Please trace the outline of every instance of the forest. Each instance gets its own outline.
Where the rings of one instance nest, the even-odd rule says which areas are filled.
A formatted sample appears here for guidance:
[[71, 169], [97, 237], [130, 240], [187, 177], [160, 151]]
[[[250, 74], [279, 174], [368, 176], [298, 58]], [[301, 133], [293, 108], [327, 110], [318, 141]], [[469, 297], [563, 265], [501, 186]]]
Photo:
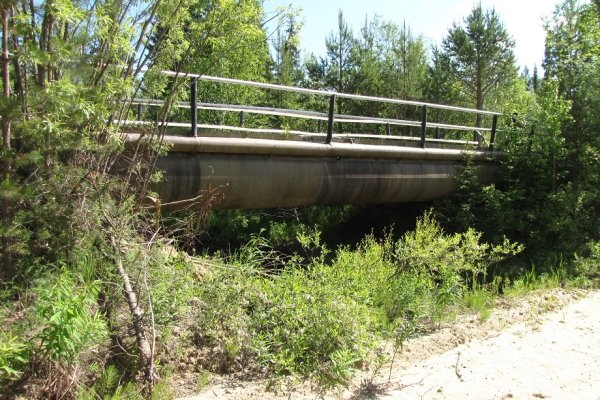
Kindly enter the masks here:
[[[440, 45], [431, 47], [409, 27], [375, 16], [353, 31], [340, 10], [335, 28], [325, 37], [326, 55], [301, 54], [302, 11], [291, 7], [267, 15], [262, 0], [1, 0], [2, 62], [0, 200], [0, 398], [102, 399], [173, 398], [178, 395], [174, 376], [193, 376], [195, 391], [209, 385], [212, 376], [232, 374], [242, 380], [293, 378], [325, 389], [347, 385], [357, 369], [376, 369], [400, 356], [406, 339], [435, 330], [443, 320], [471, 311], [485, 321], [498, 298], [554, 287], [597, 288], [600, 273], [600, 1], [563, 0], [546, 22], [545, 56], [541, 68], [519, 70], [514, 53], [515, 43], [495, 11], [478, 6], [449, 28]], [[475, 167], [465, 158], [454, 195], [422, 205], [338, 206], [267, 210], [214, 210], [213, 200], [203, 200], [186, 211], [162, 212], [151, 186], [164, 177], [154, 163], [165, 151], [160, 123], [148, 128], [146, 134], [156, 139], [146, 149], [125, 149], [123, 120], [133, 119], [135, 97], [167, 99], [161, 107], [142, 110], [147, 119], [157, 121], [187, 117], [172, 104], [188, 97], [190, 82], [160, 74], [161, 69], [356, 94], [422, 101], [502, 112], [495, 147], [502, 152], [497, 183], [481, 184]], [[201, 101], [325, 111], [328, 105], [309, 95], [201, 83]], [[419, 109], [337, 99], [336, 113], [417, 120]], [[314, 131], [306, 121], [279, 116], [248, 115], [246, 126]], [[208, 123], [237, 125], [238, 115], [200, 109], [198, 118]], [[451, 123], [489, 126], [490, 119], [437, 110]], [[382, 342], [394, 349], [392, 358], [381, 351]], [[385, 133], [386, 126], [373, 126], [373, 133]], [[342, 131], [356, 128], [346, 123], [335, 128]], [[403, 134], [412, 134], [407, 127], [393, 127]]]

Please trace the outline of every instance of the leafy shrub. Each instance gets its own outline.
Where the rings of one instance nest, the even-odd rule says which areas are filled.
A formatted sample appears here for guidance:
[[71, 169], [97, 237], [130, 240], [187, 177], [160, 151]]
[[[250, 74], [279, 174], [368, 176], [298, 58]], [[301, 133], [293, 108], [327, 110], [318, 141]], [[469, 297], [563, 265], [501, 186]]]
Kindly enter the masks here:
[[317, 263], [306, 270], [299, 268], [288, 268], [279, 276], [261, 281], [262, 302], [256, 304], [252, 316], [253, 330], [255, 334], [254, 346], [262, 363], [269, 365], [279, 375], [292, 373], [304, 376], [313, 376], [322, 384], [326, 386], [344, 381], [344, 375], [339, 373], [348, 370], [350, 360], [362, 360], [368, 353], [374, 344], [372, 335], [373, 317], [368, 305], [357, 301], [344, 288], [330, 278], [333, 267]]
[[156, 251], [153, 261], [148, 269], [149, 278], [148, 284], [152, 300], [152, 304], [154, 316], [154, 322], [163, 332], [175, 323], [178, 315], [182, 314], [190, 299], [193, 295], [194, 277], [194, 267], [192, 263], [186, 261], [181, 257], [177, 257], [169, 255], [166, 250]]
[[[297, 239], [308, 258], [297, 255], [283, 259], [261, 236], [254, 236], [229, 260], [230, 266], [216, 265], [200, 284], [198, 294], [200, 306], [196, 314], [198, 344], [202, 346], [217, 346], [225, 357], [222, 370], [245, 356], [254, 359], [267, 371], [276, 375], [293, 374], [313, 378], [323, 386], [344, 384], [358, 363], [367, 364], [381, 339], [392, 339], [397, 349], [425, 323], [442, 318], [452, 306], [460, 302], [469, 289], [465, 277], [474, 282], [491, 264], [520, 251], [521, 247], [507, 241], [499, 247], [480, 242], [481, 234], [472, 230], [459, 234], [447, 235], [428, 212], [418, 221], [416, 229], [396, 242], [389, 234], [379, 241], [369, 234], [354, 250], [347, 247], [339, 247], [333, 258], [328, 257], [329, 250], [321, 243], [319, 231], [305, 230], [298, 233]], [[280, 268], [263, 268], [273, 265], [274, 259]]]
[[23, 342], [19, 337], [14, 335], [10, 332], [5, 332], [0, 330], [0, 384], [4, 384], [20, 377], [28, 361], [30, 354], [30, 348], [29, 344]]
[[590, 278], [597, 278], [600, 274], [600, 241], [593, 241], [587, 243], [584, 253], [581, 255], [575, 254], [574, 269], [575, 274]]
[[73, 364], [81, 352], [89, 346], [94, 344], [100, 339], [106, 336], [107, 330], [105, 322], [95, 309], [99, 286], [98, 282], [83, 284], [75, 279], [74, 274], [65, 270], [59, 274], [56, 280], [48, 279], [48, 286], [40, 284], [38, 288], [39, 298], [35, 306], [43, 329], [37, 335], [43, 355], [56, 362], [68, 365]]
[[248, 312], [251, 304], [251, 299], [255, 296], [256, 290], [253, 277], [256, 272], [253, 268], [243, 266], [234, 268], [222, 265], [213, 265], [210, 273], [203, 277], [197, 289], [197, 303], [192, 315], [195, 324], [192, 330], [195, 343], [201, 347], [214, 348], [220, 349], [222, 356], [220, 360], [214, 353], [210, 364], [205, 367], [216, 372], [227, 372], [232, 366], [235, 358], [249, 351], [250, 316]]

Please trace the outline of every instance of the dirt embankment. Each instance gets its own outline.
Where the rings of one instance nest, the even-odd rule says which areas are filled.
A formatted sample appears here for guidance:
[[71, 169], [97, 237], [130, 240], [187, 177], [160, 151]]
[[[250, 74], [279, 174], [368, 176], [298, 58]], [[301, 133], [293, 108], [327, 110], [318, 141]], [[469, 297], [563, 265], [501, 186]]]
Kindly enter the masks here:
[[185, 398], [189, 400], [229, 399], [313, 399], [322, 397], [326, 399], [467, 399], [583, 399], [600, 400], [600, 292], [575, 292], [558, 289], [548, 292], [531, 294], [517, 301], [500, 300], [488, 321], [480, 322], [476, 316], [462, 316], [431, 334], [412, 339], [405, 345], [403, 353], [397, 356], [392, 370], [388, 364], [377, 371], [361, 371], [347, 389], [321, 394], [314, 392], [309, 384], [282, 385], [278, 393], [265, 391], [266, 382], [241, 382], [226, 378], [213, 378], [210, 385], [199, 394]]

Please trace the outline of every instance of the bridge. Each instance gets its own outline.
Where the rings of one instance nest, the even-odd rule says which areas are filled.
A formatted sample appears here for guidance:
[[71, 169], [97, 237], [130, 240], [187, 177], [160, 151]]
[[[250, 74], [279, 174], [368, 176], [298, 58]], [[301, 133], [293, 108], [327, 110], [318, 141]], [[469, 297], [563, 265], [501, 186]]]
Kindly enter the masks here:
[[[334, 92], [170, 71], [160, 71], [175, 81], [188, 80], [189, 100], [169, 102], [174, 109], [184, 109], [185, 121], [169, 120], [156, 118], [152, 125], [158, 124], [162, 131], [161, 140], [170, 146], [168, 153], [158, 159], [157, 166], [164, 171], [164, 181], [155, 187], [164, 209], [185, 209], [199, 203], [211, 202], [212, 208], [265, 208], [319, 205], [396, 203], [429, 201], [452, 193], [456, 187], [455, 179], [458, 167], [468, 157], [479, 167], [480, 179], [492, 182], [498, 153], [493, 147], [499, 113], [431, 103]], [[198, 83], [204, 81], [224, 85], [251, 87], [260, 90], [290, 92], [313, 96], [324, 101], [326, 111], [289, 109], [237, 104], [222, 104], [198, 101]], [[377, 103], [412, 109], [418, 118], [404, 119], [342, 114], [335, 113], [335, 99]], [[141, 132], [149, 123], [143, 120], [150, 110], [167, 105], [167, 100], [136, 98], [131, 101], [137, 111], [137, 119], [118, 121], [129, 127], [125, 143], [130, 146], [150, 139]], [[313, 131], [284, 129], [265, 126], [249, 127], [246, 121], [248, 115], [277, 117], [311, 121], [315, 125]], [[483, 115], [489, 121], [487, 128], [431, 121], [427, 115], [433, 110], [442, 110], [453, 115], [462, 114]], [[211, 111], [238, 115], [236, 125], [229, 124], [201, 123], [198, 110]], [[351, 133], [346, 130], [357, 127], [367, 126], [367, 132]]]

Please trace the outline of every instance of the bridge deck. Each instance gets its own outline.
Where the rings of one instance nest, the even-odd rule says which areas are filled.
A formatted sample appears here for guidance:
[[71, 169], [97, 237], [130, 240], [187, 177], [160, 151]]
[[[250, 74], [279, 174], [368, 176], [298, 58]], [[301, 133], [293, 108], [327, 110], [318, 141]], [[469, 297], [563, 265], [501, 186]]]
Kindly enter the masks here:
[[[455, 178], [458, 166], [467, 156], [480, 166], [481, 179], [492, 180], [495, 169], [494, 159], [499, 155], [490, 151], [438, 148], [431, 148], [353, 143], [315, 143], [307, 141], [242, 138], [165, 136], [163, 140], [171, 147], [169, 153], [158, 160], [158, 167], [165, 171], [165, 181], [155, 188], [160, 195], [164, 209], [179, 209], [201, 205], [209, 201], [214, 208], [263, 208], [317, 205], [417, 202], [429, 201], [455, 191]], [[129, 134], [127, 140], [130, 145], [148, 139], [138, 134]]]

